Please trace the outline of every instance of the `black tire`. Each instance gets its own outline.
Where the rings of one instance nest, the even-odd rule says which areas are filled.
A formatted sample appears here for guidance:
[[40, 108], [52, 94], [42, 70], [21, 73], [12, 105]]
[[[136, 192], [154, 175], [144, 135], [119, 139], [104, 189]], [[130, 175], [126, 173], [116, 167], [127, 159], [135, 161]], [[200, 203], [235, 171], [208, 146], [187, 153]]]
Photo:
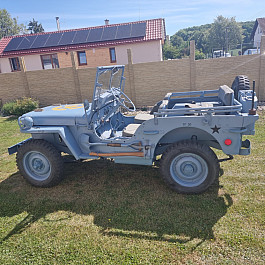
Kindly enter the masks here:
[[232, 84], [232, 88], [234, 91], [235, 99], [239, 100], [238, 99], [238, 94], [239, 90], [250, 90], [250, 83], [248, 77], [244, 75], [239, 75], [238, 77], [237, 75]]
[[194, 194], [201, 193], [207, 190], [219, 175], [220, 167], [217, 156], [207, 145], [201, 144], [195, 141], [190, 141], [186, 140], [173, 144], [166, 149], [162, 156], [160, 164], [160, 171], [165, 182], [170, 188], [179, 193], [190, 194]]
[[62, 180], [63, 176], [63, 161], [60, 152], [50, 143], [44, 140], [35, 139], [31, 139], [22, 145], [18, 150], [16, 159], [17, 161], [17, 166], [21, 174], [28, 182], [34, 186], [39, 187], [51, 187], [57, 184]]

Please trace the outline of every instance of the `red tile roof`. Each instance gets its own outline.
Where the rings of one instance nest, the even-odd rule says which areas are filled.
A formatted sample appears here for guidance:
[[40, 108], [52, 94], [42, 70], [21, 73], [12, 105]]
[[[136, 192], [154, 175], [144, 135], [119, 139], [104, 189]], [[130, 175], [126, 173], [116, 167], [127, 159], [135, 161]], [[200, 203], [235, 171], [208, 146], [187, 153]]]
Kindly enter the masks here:
[[[34, 34], [29, 34], [14, 36], [5, 37], [0, 40], [0, 57], [7, 57], [21, 55], [19, 56], [33, 54], [48, 53], [58, 51], [65, 51], [81, 49], [90, 48], [119, 45], [122, 44], [134, 43], [139, 42], [143, 42], [155, 40], [164, 40], [166, 35], [165, 28], [165, 23], [164, 19], [160, 18], [158, 19], [147, 20], [141, 21], [124, 23], [116, 24], [105, 25], [101, 26], [84, 28], [77, 30], [84, 30], [98, 28], [102, 28], [112, 26], [118, 26], [122, 25], [135, 24], [139, 23], [146, 22], [146, 35], [143, 37], [123, 39], [122, 40], [104, 41], [91, 43], [77, 44], [68, 45], [52, 47], [23, 50], [4, 52], [5, 47], [7, 46], [11, 39], [18, 37], [39, 35], [55, 33], [59, 31], [53, 32], [46, 32]], [[67, 32], [76, 30], [78, 29], [73, 29], [69, 30], [62, 30], [59, 32]]]
[[9, 42], [12, 38], [13, 37], [5, 37], [1, 39], [0, 42], [0, 56], [2, 54], [5, 48]]

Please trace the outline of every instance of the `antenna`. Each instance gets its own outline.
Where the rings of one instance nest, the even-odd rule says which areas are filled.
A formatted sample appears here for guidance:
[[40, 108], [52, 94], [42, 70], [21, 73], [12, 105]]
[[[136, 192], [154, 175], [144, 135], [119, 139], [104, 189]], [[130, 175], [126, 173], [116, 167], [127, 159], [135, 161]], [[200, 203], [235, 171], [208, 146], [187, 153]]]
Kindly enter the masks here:
[[252, 107], [249, 111], [249, 115], [256, 115], [256, 108], [255, 110], [254, 105], [255, 101], [254, 103], [255, 97], [255, 79], [253, 82], [252, 100]]

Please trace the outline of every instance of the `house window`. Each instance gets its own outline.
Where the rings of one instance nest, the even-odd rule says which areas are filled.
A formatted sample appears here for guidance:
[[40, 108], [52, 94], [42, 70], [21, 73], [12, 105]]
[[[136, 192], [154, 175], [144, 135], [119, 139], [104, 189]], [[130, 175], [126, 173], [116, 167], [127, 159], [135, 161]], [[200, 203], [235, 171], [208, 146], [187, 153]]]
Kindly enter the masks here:
[[79, 51], [77, 52], [78, 58], [79, 66], [83, 65], [87, 65], [86, 52], [84, 51]]
[[21, 70], [19, 61], [18, 57], [13, 57], [15, 58], [9, 58], [10, 63], [12, 72], [19, 71]]
[[57, 54], [51, 54], [49, 55], [41, 55], [41, 58], [43, 69], [48, 69], [59, 68], [59, 63], [58, 59]]
[[109, 49], [110, 55], [110, 61], [111, 63], [115, 63], [116, 61], [116, 55], [115, 48], [111, 48]]

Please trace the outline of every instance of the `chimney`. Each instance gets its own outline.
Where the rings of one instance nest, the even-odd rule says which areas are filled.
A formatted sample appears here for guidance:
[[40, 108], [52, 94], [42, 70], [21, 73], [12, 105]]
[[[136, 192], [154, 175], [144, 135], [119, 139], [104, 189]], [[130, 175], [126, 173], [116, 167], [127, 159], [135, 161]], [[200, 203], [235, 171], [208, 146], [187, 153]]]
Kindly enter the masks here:
[[59, 32], [60, 30], [60, 28], [59, 17], [56, 17], [57, 29]]
[[109, 20], [107, 19], [103, 20], [105, 21], [105, 25], [109, 25]]

